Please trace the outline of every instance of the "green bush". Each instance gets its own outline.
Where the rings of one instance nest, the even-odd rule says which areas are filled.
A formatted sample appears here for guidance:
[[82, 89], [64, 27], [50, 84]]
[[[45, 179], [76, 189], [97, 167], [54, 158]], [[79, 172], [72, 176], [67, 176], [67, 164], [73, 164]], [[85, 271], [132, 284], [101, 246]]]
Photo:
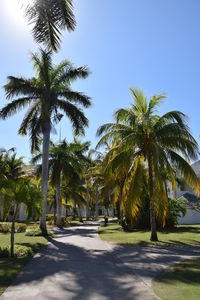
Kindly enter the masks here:
[[[17, 257], [33, 256], [36, 252], [40, 250], [41, 246], [40, 244], [36, 244], [29, 246], [15, 245], [14, 248], [14, 256]], [[10, 246], [6, 246], [8, 247], [4, 247], [0, 248], [0, 257], [9, 257], [10, 255]]]
[[54, 225], [54, 215], [52, 214], [47, 214], [46, 219], [48, 225]]
[[[0, 232], [3, 233], [7, 233], [11, 232], [11, 224], [12, 226], [11, 222], [0, 222]], [[27, 227], [27, 225], [22, 223], [15, 223], [15, 232], [18, 233], [25, 232]]]
[[[39, 236], [43, 236], [43, 234], [41, 230], [42, 229], [37, 228], [39, 229], [31, 230], [28, 231], [24, 234], [27, 236], [33, 236], [34, 237]], [[54, 236], [52, 232], [51, 231], [47, 231], [47, 236], [52, 237]]]
[[[62, 216], [61, 219], [63, 228], [64, 227], [65, 227], [69, 226], [73, 219], [71, 216], [69, 217]], [[47, 220], [47, 224], [50, 225], [55, 225], [54, 222], [54, 215], [52, 214], [48, 214], [46, 220]]]

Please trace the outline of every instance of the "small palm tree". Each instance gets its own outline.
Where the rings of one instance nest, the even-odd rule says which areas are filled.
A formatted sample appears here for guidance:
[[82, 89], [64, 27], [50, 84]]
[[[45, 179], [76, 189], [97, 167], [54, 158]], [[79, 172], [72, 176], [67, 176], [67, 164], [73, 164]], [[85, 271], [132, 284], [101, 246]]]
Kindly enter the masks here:
[[60, 48], [61, 35], [61, 30], [67, 29], [68, 31], [72, 31], [75, 29], [76, 23], [73, 11], [73, 4], [72, 0], [47, 0], [43, 1], [39, 0], [34, 0], [31, 4], [27, 5], [25, 9], [25, 14], [30, 24], [33, 24], [33, 29], [32, 29], [34, 40], [35, 38], [36, 42], [45, 44], [49, 49], [56, 51]]
[[51, 53], [41, 50], [40, 55], [36, 54], [32, 54], [32, 58], [36, 72], [36, 76], [32, 78], [28, 79], [21, 77], [8, 76], [8, 82], [4, 87], [8, 101], [12, 98], [12, 102], [5, 106], [0, 112], [0, 118], [6, 119], [25, 107], [29, 107], [28, 111], [23, 120], [19, 130], [19, 134], [24, 135], [29, 134], [31, 142], [31, 148], [32, 152], [39, 149], [42, 133], [42, 180], [41, 184], [44, 197], [43, 208], [43, 214], [40, 220], [40, 226], [42, 231], [46, 232], [46, 215], [47, 201], [48, 179], [48, 170], [49, 150], [50, 132], [54, 125], [62, 119], [63, 113], [70, 119], [75, 134], [84, 134], [84, 127], [88, 125], [88, 121], [83, 112], [77, 105], [81, 105], [88, 108], [91, 105], [90, 98], [79, 92], [73, 91], [70, 87], [71, 83], [78, 78], [86, 78], [89, 72], [86, 66], [74, 68], [70, 62], [65, 60], [56, 66], [52, 64]]
[[[5, 208], [7, 208], [7, 211], [4, 211], [4, 215], [8, 214], [10, 210], [10, 212], [12, 216], [11, 237], [11, 248], [10, 253], [12, 257], [14, 254], [14, 242], [15, 224], [16, 218], [19, 212], [19, 208], [21, 203], [25, 204], [28, 217], [29, 218], [30, 218], [36, 210], [39, 215], [40, 213], [40, 201], [42, 196], [41, 192], [38, 191], [35, 186], [31, 184], [30, 180], [24, 179], [19, 177], [17, 181], [16, 183], [16, 180], [8, 180], [8, 183], [6, 187], [2, 189], [2, 193], [1, 193], [3, 200], [6, 203]], [[12, 206], [12, 212], [10, 209]]]
[[142, 90], [130, 89], [134, 99], [133, 105], [127, 109], [119, 109], [115, 114], [115, 123], [106, 124], [100, 127], [97, 132], [98, 136], [102, 136], [98, 145], [103, 145], [109, 141], [113, 143], [117, 140], [119, 145], [114, 148], [116, 153], [113, 159], [116, 165], [124, 166], [124, 162], [128, 160], [130, 166], [124, 187], [124, 191], [130, 190], [132, 199], [137, 201], [142, 195], [143, 189], [141, 183], [143, 176], [144, 170], [147, 170], [148, 182], [148, 194], [150, 201], [150, 213], [151, 235], [151, 241], [158, 241], [156, 228], [155, 213], [156, 200], [166, 201], [167, 197], [165, 191], [165, 182], [162, 175], [162, 171], [166, 170], [174, 188], [176, 183], [174, 170], [179, 171], [181, 175], [185, 178], [189, 185], [199, 192], [199, 181], [195, 173], [188, 162], [191, 159], [197, 159], [198, 155], [198, 145], [196, 141], [192, 136], [187, 125], [186, 116], [182, 113], [178, 111], [172, 111], [167, 113], [160, 117], [157, 113], [157, 109], [165, 95], [155, 95], [148, 101]]

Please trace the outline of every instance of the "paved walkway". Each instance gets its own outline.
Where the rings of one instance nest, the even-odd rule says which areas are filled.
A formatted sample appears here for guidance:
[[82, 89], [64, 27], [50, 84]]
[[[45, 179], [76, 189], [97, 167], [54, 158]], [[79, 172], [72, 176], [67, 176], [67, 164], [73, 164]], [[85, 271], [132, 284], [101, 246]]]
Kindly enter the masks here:
[[40, 254], [38, 254], [30, 261], [12, 284], [0, 298], [0, 300], [10, 299], [15, 300], [30, 300], [34, 299], [39, 300], [53, 299], [72, 300], [119, 300], [139, 299], [151, 300], [158, 299], [153, 293], [151, 289], [151, 279], [161, 270], [171, 263], [184, 259], [200, 255], [200, 247], [188, 248], [155, 248], [135, 246], [114, 246], [100, 240], [97, 231], [98, 226], [92, 225], [70, 228], [58, 232], [52, 242], [47, 245]]

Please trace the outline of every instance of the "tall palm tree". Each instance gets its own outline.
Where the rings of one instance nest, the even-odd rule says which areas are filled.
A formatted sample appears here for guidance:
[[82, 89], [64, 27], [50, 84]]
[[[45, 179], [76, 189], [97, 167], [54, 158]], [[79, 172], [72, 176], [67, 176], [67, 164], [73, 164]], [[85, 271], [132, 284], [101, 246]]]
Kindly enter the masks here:
[[76, 24], [75, 17], [73, 11], [73, 0], [33, 0], [31, 4], [26, 5], [25, 10], [25, 14], [30, 24], [33, 24], [32, 33], [33, 31], [33, 36], [37, 43], [41, 43], [45, 45], [50, 49], [56, 51], [59, 49], [61, 40], [61, 30], [67, 29], [69, 31], [74, 31]]
[[8, 83], [4, 86], [7, 100], [13, 100], [0, 111], [0, 118], [5, 119], [13, 115], [25, 107], [29, 108], [22, 122], [19, 130], [19, 134], [24, 135], [29, 134], [31, 142], [31, 151], [39, 150], [39, 144], [42, 135], [42, 179], [41, 184], [44, 197], [43, 208], [43, 213], [39, 223], [42, 231], [46, 232], [46, 213], [47, 201], [48, 179], [48, 170], [49, 150], [50, 132], [54, 125], [62, 119], [64, 113], [70, 120], [75, 134], [84, 134], [84, 127], [88, 125], [88, 121], [83, 112], [77, 105], [88, 107], [91, 105], [90, 98], [80, 92], [73, 91], [70, 87], [71, 83], [78, 78], [86, 78], [89, 72], [86, 66], [74, 68], [70, 62], [66, 60], [57, 65], [53, 65], [51, 57], [51, 52], [46, 52], [41, 49], [40, 54], [32, 54], [32, 58], [36, 72], [36, 76], [32, 78], [28, 79], [21, 77], [8, 76]]
[[[116, 164], [129, 158], [133, 161], [128, 172], [127, 182], [125, 184], [125, 191], [128, 186], [134, 185], [131, 191], [131, 195], [136, 201], [141, 197], [143, 190], [140, 184], [144, 167], [147, 171], [148, 179], [148, 191], [150, 202], [151, 241], [158, 241], [156, 228], [155, 213], [157, 197], [162, 197], [158, 200], [164, 201], [167, 198], [165, 192], [164, 180], [160, 170], [166, 170], [170, 179], [175, 187], [176, 180], [174, 170], [178, 171], [195, 190], [199, 191], [200, 187], [198, 179], [195, 173], [188, 162], [191, 159], [197, 159], [198, 155], [198, 145], [196, 141], [192, 136], [187, 125], [187, 119], [185, 115], [178, 111], [172, 111], [160, 116], [157, 113], [158, 107], [165, 96], [163, 94], [152, 96], [148, 102], [142, 90], [130, 89], [134, 100], [134, 102], [130, 108], [126, 109], [119, 109], [115, 114], [115, 123], [105, 124], [98, 129], [97, 135], [101, 137], [98, 146], [102, 145], [110, 141], [112, 142], [117, 139], [119, 141], [117, 154], [114, 159]], [[138, 185], [135, 184], [137, 181]]]

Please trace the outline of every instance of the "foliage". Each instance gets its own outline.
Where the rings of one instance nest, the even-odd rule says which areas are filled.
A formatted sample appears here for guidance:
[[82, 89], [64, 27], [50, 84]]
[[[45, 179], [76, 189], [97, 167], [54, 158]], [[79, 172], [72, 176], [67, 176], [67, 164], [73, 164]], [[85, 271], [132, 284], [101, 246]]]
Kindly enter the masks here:
[[48, 48], [52, 48], [56, 52], [60, 46], [61, 38], [61, 30], [66, 29], [70, 31], [75, 29], [76, 23], [73, 11], [73, 4], [72, 0], [48, 0], [42, 1], [38, 0], [34, 0], [31, 4], [27, 5], [25, 9], [25, 14], [30, 24], [33, 24], [32, 33], [33, 31], [33, 36], [36, 42], [45, 44]]
[[[38, 228], [33, 230], [29, 230], [24, 234], [27, 236], [31, 236], [35, 237], [40, 236], [44, 236], [44, 235], [40, 228]], [[54, 236], [52, 232], [51, 231], [47, 231], [47, 235], [48, 237], [52, 237]]]
[[36, 75], [35, 77], [27, 79], [22, 77], [8, 76], [8, 82], [4, 87], [7, 99], [13, 101], [1, 109], [0, 118], [5, 119], [13, 115], [23, 108], [28, 107], [29, 108], [22, 122], [19, 130], [19, 134], [24, 135], [29, 134], [31, 142], [31, 151], [39, 150], [39, 144], [41, 140], [40, 134], [44, 129], [46, 122], [50, 122], [49, 126], [53, 129], [53, 126], [59, 122], [63, 116], [62, 112], [67, 115], [72, 123], [73, 129], [76, 134], [80, 133], [84, 133], [84, 126], [88, 126], [88, 121], [81, 109], [77, 109], [77, 104], [86, 107], [90, 107], [90, 98], [84, 95], [83, 93], [74, 91], [70, 88], [70, 84], [78, 78], [86, 78], [89, 73], [88, 68], [84, 66], [75, 69], [70, 62], [66, 60], [55, 66], [52, 62], [51, 52], [46, 52], [41, 49], [40, 54], [32, 54], [32, 59]]
[[[17, 257], [23, 256], [32, 255], [38, 251], [39, 251], [41, 247], [47, 243], [47, 240], [42, 236], [35, 236], [37, 237], [31, 236], [32, 237], [26, 236], [25, 232], [21, 233], [17, 233], [15, 234], [15, 238], [14, 255]], [[1, 242], [0, 248], [1, 256], [6, 256], [10, 255], [10, 234], [0, 234], [0, 238]]]
[[166, 192], [166, 180], [172, 183], [174, 189], [176, 186], [176, 180], [175, 171], [178, 171], [191, 187], [198, 193], [200, 190], [200, 186], [198, 178], [189, 163], [190, 159], [196, 159], [198, 156], [198, 144], [191, 134], [187, 124], [187, 117], [182, 113], [178, 111], [171, 111], [159, 117], [157, 110], [165, 95], [155, 95], [148, 101], [142, 90], [130, 89], [133, 97], [134, 101], [131, 107], [126, 109], [119, 109], [115, 114], [115, 122], [102, 125], [98, 130], [97, 134], [101, 139], [96, 147], [106, 146], [108, 151], [105, 157], [108, 176], [114, 180], [117, 193], [117, 198], [122, 200], [120, 205], [124, 210], [129, 211], [133, 218], [138, 214], [141, 209], [144, 192], [144, 185], [146, 185], [150, 206], [151, 236], [151, 240], [157, 240], [155, 217], [162, 220], [164, 227], [168, 209], [168, 198]]
[[[149, 201], [148, 197], [144, 197], [142, 205], [135, 218], [131, 217], [129, 214], [125, 214], [123, 221], [121, 224], [124, 230], [127, 231], [133, 231], [136, 229], [149, 229], [150, 227], [150, 220], [149, 205]], [[173, 227], [178, 224], [178, 218], [180, 217], [184, 217], [186, 213], [186, 210], [184, 202], [180, 201], [177, 199], [168, 199], [168, 207], [165, 222], [164, 230], [166, 230]], [[156, 217], [157, 227], [163, 230], [163, 226], [162, 219]]]
[[164, 227], [173, 227], [173, 226], [178, 224], [178, 218], [183, 217], [186, 215], [187, 210], [183, 202], [176, 199], [169, 199], [168, 208], [168, 213], [166, 217], [166, 226]]
[[[11, 231], [11, 222], [0, 222], [0, 232], [3, 233], [10, 233]], [[22, 223], [15, 223], [15, 231], [16, 233], [25, 232], [27, 228], [27, 225]]]

